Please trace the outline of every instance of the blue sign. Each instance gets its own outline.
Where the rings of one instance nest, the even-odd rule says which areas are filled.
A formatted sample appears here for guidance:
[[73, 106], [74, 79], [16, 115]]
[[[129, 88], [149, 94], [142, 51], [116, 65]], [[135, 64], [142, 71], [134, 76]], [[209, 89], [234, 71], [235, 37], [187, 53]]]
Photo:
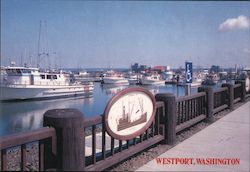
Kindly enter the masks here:
[[186, 83], [192, 83], [193, 72], [192, 69], [192, 62], [186, 62], [185, 65], [185, 69], [186, 75], [185, 80], [186, 78]]

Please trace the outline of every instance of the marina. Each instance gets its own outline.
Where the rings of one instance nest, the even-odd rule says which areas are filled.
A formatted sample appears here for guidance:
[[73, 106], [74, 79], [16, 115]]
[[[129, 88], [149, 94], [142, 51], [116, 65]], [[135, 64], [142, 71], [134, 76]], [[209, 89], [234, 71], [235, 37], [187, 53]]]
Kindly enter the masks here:
[[[187, 170], [200, 171], [210, 169], [225, 171], [249, 171], [249, 142], [247, 142], [249, 132], [243, 130], [247, 125], [246, 120], [249, 116], [250, 84], [250, 68], [249, 64], [250, 50], [250, 29], [249, 2], [220, 2], [150, 1], [67, 1], [1, 0], [1, 44], [0, 79], [0, 171], [137, 171]], [[195, 163], [187, 168], [182, 162], [174, 164], [164, 162], [169, 153], [173, 155], [172, 159], [186, 160], [185, 155], [191, 155], [188, 159], [203, 159], [203, 163]], [[215, 160], [220, 164], [207, 164], [207, 159]], [[233, 160], [236, 164], [225, 164], [225, 160]], [[178, 157], [181, 146], [185, 153]]]
[[[142, 87], [147, 89], [154, 95], [161, 93], [172, 93], [178, 96], [182, 96], [197, 93], [198, 87], [205, 83], [215, 88], [220, 87], [228, 76], [224, 73], [220, 75], [213, 74], [214, 78], [208, 71], [198, 72], [194, 73], [195, 78], [193, 82], [189, 84], [185, 84], [185, 70], [173, 69], [175, 70], [159, 71], [145, 68], [144, 70], [135, 72], [133, 68], [124, 70], [97, 69], [93, 70], [74, 70], [42, 71], [37, 68], [23, 67], [17, 67], [13, 66], [1, 68], [1, 98], [0, 135], [5, 135], [42, 127], [43, 115], [47, 110], [54, 108], [60, 109], [65, 108], [75, 108], [79, 110], [87, 117], [92, 117], [97, 116], [103, 113], [105, 108], [105, 104], [116, 94], [126, 88], [131, 87]], [[243, 73], [243, 78], [250, 72], [247, 70], [243, 70], [237, 76], [239, 79]], [[215, 84], [207, 83], [206, 78], [209, 78]], [[246, 83], [249, 83], [248, 78]], [[129, 120], [124, 118], [124, 120]]]
[[[42, 127], [43, 113], [52, 108], [75, 108], [79, 110], [87, 117], [92, 117], [102, 114], [109, 99], [123, 89], [130, 87], [142, 87], [147, 89], [154, 95], [161, 93], [172, 93], [178, 96], [197, 93], [198, 87], [202, 86], [202, 77], [197, 77], [192, 84], [186, 84], [184, 79], [185, 75], [185, 71], [178, 71], [178, 69], [161, 73], [156, 71], [148, 70], [150, 71], [131, 72], [131, 69], [124, 70], [112, 70], [108, 69], [104, 70], [96, 69], [93, 71], [86, 70], [77, 72], [73, 72], [65, 70], [53, 71], [41, 71], [37, 68], [21, 67], [16, 67], [14, 66], [1, 68], [1, 98], [0, 135], [5, 135]], [[223, 79], [229, 75], [224, 75], [220, 80], [219, 74], [214, 84], [207, 83], [215, 88], [220, 87], [223, 82]], [[205, 71], [199, 75], [204, 77], [203, 78], [210, 77], [209, 73]], [[241, 73], [246, 75], [249, 71], [244, 69]], [[168, 74], [164, 81], [164, 76], [167, 72]], [[195, 72], [195, 77], [199, 74]], [[241, 77], [240, 73], [236, 77]], [[249, 83], [248, 78], [246, 83]], [[181, 82], [174, 82], [178, 80]]]
[[[135, 85], [122, 85], [102, 84], [99, 82], [95, 82], [93, 94], [87, 96], [83, 96], [68, 98], [57, 99], [45, 100], [25, 101], [11, 102], [0, 102], [1, 109], [0, 122], [0, 136], [11, 134], [38, 128], [42, 127], [43, 115], [46, 111], [50, 109], [75, 108], [82, 112], [86, 118], [97, 116], [103, 113], [106, 105], [110, 98], [123, 89], [128, 87], [132, 87]], [[177, 95], [184, 95], [185, 91], [183, 87], [178, 87], [178, 89], [176, 85], [156, 85], [152, 86], [148, 85], [143, 87], [147, 89], [152, 93], [155, 94], [163, 92], [171, 92]], [[193, 93], [197, 92], [197, 88], [193, 88], [192, 91]]]

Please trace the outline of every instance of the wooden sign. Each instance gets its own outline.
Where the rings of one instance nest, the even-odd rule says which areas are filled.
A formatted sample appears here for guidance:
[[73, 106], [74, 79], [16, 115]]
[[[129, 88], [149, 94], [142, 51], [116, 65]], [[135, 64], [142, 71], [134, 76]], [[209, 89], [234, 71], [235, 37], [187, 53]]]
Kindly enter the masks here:
[[155, 99], [151, 92], [143, 88], [137, 87], [132, 88], [127, 88], [123, 90], [118, 93], [111, 99], [106, 107], [104, 115], [105, 115], [105, 123], [106, 129], [109, 134], [116, 139], [123, 140], [128, 140], [140, 135], [148, 129], [152, 123], [154, 119], [155, 115]]

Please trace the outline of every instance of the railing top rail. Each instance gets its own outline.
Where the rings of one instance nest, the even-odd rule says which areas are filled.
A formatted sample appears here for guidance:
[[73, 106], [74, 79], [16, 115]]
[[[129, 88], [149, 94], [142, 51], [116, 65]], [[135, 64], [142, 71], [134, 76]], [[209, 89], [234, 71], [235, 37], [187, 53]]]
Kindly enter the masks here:
[[84, 120], [84, 126], [85, 128], [90, 127], [93, 125], [96, 125], [102, 123], [102, 116], [104, 115], [99, 115], [99, 116], [88, 118]]
[[234, 88], [241, 87], [241, 84], [236, 84], [232, 86], [234, 86]]
[[228, 90], [228, 88], [226, 87], [221, 87], [223, 88], [219, 88], [215, 90], [214, 89], [214, 93], [217, 93], [222, 92]]
[[164, 106], [164, 102], [162, 101], [157, 101], [156, 104], [156, 108], [159, 108]]
[[[101, 113], [101, 115], [85, 119], [84, 122], [84, 127], [86, 128], [90, 127], [94, 125], [101, 124], [102, 122], [103, 115]], [[164, 106], [164, 102], [161, 101], [157, 101], [156, 104], [156, 108], [158, 108]]]
[[201, 92], [196, 94], [185, 96], [181, 96], [176, 98], [176, 102], [179, 102], [188, 100], [200, 97], [204, 96], [207, 94], [205, 92]]
[[55, 129], [53, 128], [44, 127], [42, 128], [30, 131], [28, 131], [20, 133], [10, 135], [6, 136], [0, 138], [0, 150], [17, 146], [25, 144], [30, 143], [48, 138], [52, 137], [53, 138], [55, 139], [56, 135]]

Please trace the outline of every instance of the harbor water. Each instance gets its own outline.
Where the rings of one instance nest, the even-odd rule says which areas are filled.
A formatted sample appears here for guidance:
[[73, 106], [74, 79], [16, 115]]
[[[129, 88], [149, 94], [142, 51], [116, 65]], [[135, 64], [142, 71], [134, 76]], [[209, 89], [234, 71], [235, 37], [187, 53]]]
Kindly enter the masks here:
[[[36, 129], [42, 127], [43, 121], [43, 114], [48, 110], [52, 109], [73, 108], [77, 109], [84, 114], [85, 118], [89, 118], [103, 114], [106, 105], [111, 98], [118, 92], [127, 87], [136, 87], [130, 85], [124, 86], [120, 86], [108, 84], [103, 84], [96, 82], [94, 86], [94, 91], [92, 96], [88, 97], [77, 97], [64, 99], [60, 99], [37, 101], [30, 101], [8, 102], [0, 102], [0, 136]], [[161, 93], [173, 93], [178, 96], [183, 96], [185, 93], [184, 87], [178, 87], [175, 85], [154, 85], [150, 86], [142, 86], [144, 87], [154, 94]], [[197, 88], [191, 88], [191, 94], [197, 92]]]

